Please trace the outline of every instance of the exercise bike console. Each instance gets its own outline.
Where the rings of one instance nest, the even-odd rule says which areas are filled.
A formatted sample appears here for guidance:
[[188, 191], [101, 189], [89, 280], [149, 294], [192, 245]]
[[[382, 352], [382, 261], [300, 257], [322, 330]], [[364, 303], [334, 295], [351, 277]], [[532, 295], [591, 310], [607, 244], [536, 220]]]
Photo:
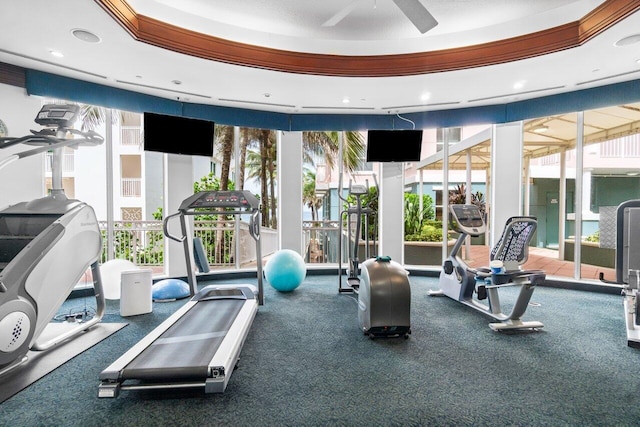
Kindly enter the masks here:
[[452, 218], [455, 220], [453, 224], [456, 231], [475, 237], [485, 233], [486, 229], [486, 226], [483, 220], [482, 215], [478, 207], [474, 205], [451, 205]]

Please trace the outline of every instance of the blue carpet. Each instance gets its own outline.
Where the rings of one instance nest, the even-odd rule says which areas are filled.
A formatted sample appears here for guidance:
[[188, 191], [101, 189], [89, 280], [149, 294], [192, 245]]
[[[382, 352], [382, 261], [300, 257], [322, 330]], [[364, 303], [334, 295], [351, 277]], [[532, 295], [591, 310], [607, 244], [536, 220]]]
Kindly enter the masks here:
[[[25, 426], [157, 426], [161, 425], [280, 426], [405, 426], [433, 425], [456, 426], [577, 426], [634, 426], [640, 424], [640, 351], [626, 347], [621, 296], [548, 288], [537, 288], [524, 320], [540, 320], [546, 325], [541, 331], [529, 333], [497, 333], [489, 330], [487, 317], [447, 298], [427, 297], [426, 290], [437, 288], [437, 279], [412, 276], [412, 336], [408, 339], [367, 339], [358, 328], [355, 299], [337, 292], [337, 278], [330, 276], [308, 276], [300, 288], [289, 294], [278, 293], [266, 285], [266, 304], [261, 307], [243, 350], [238, 369], [234, 373], [224, 394], [206, 395], [199, 391], [125, 392], [117, 399], [97, 399], [98, 373], [185, 302], [154, 303], [154, 313], [127, 318], [128, 327], [106, 339], [0, 405], [0, 425]], [[117, 303], [110, 302], [106, 322], [123, 322], [117, 314]], [[241, 283], [252, 282], [245, 279], [223, 281]]]

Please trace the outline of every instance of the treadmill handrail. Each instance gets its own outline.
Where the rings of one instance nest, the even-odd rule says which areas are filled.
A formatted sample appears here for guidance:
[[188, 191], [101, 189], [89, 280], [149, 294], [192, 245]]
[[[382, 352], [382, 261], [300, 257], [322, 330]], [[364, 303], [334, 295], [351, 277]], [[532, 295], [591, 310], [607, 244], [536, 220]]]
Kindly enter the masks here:
[[165, 235], [166, 236], [172, 240], [173, 240], [180, 243], [184, 242], [187, 237], [186, 235], [179, 237], [172, 235], [168, 230], [168, 224], [169, 220], [175, 217], [181, 216], [181, 212], [177, 212], [166, 217], [163, 222], [163, 231]]

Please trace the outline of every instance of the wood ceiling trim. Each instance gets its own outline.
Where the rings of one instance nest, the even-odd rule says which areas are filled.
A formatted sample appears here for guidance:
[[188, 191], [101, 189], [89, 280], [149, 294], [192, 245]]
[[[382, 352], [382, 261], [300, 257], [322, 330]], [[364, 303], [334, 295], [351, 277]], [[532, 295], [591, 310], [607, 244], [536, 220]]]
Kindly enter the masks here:
[[364, 56], [329, 55], [281, 50], [235, 42], [185, 29], [139, 14], [124, 0], [94, 0], [101, 6], [138, 41], [199, 58], [237, 65], [283, 72], [329, 76], [358, 77], [386, 77], [407, 76], [450, 71], [500, 64], [547, 54], [577, 47], [619, 22], [640, 9], [640, 0], [607, 0], [580, 20], [545, 30], [498, 41], [459, 48], [404, 54]]
[[0, 83], [11, 85], [23, 88], [26, 86], [26, 81], [25, 70], [24, 68], [0, 62]]

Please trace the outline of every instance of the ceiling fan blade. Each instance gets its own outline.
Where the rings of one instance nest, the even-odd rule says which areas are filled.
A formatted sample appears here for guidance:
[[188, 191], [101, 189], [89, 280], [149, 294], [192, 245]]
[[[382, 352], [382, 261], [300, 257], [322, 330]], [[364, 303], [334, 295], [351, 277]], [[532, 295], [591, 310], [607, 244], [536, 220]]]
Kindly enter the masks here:
[[346, 6], [331, 17], [327, 21], [322, 24], [323, 27], [328, 27], [337, 25], [341, 21], [350, 13], [352, 12], [361, 0], [354, 0]]
[[422, 34], [423, 34], [437, 26], [438, 22], [424, 6], [419, 0], [393, 0], [398, 7]]

